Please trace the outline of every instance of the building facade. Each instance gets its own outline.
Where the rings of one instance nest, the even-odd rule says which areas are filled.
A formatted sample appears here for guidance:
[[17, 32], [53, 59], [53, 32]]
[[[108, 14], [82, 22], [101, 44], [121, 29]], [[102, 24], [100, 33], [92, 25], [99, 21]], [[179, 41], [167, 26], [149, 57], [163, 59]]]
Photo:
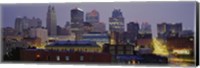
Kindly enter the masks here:
[[75, 8], [71, 10], [71, 30], [76, 36], [76, 40], [80, 40], [81, 38], [81, 34], [82, 36], [83, 29], [80, 29], [83, 27], [84, 17], [84, 13], [82, 9], [78, 8]]
[[95, 10], [91, 10], [93, 11], [86, 13], [86, 22], [93, 23], [98, 23], [99, 21], [99, 12]]
[[128, 41], [129, 39], [131, 43], [132, 43], [137, 40], [137, 37], [139, 33], [139, 24], [134, 22], [131, 22], [127, 24], [127, 30], [128, 36], [129, 34]]
[[83, 63], [81, 62], [88, 63], [110, 63], [111, 61], [111, 55], [106, 53], [96, 53], [80, 52], [72, 52], [64, 51], [66, 52], [62, 51], [48, 50], [32, 49], [24, 49], [20, 51], [21, 55], [20, 56], [20, 60], [25, 61], [44, 61], [59, 62], [74, 62]]
[[55, 42], [50, 44], [45, 47], [46, 49], [51, 50], [67, 51], [78, 52], [95, 52], [99, 53], [102, 52], [102, 48], [95, 43], [97, 42], [89, 41], [57, 41]]
[[178, 23], [172, 24], [167, 23], [163, 22], [165, 23], [157, 24], [158, 37], [161, 38], [165, 38], [166, 39], [168, 37], [178, 37], [178, 35], [182, 30], [182, 23]]
[[109, 42], [109, 37], [107, 33], [106, 33], [93, 32], [86, 34], [83, 34], [83, 39], [81, 40], [89, 41], [93, 41], [97, 43], [98, 45], [102, 47], [104, 44], [108, 44]]
[[102, 33], [106, 32], [106, 27], [105, 23], [101, 22], [97, 23], [92, 23], [92, 32], [98, 32]]
[[47, 20], [46, 18], [47, 22], [46, 20], [47, 24], [46, 22], [48, 33], [49, 36], [56, 36], [57, 35], [57, 31], [56, 28], [57, 24], [55, 23], [57, 23], [56, 14], [54, 6], [50, 6], [49, 4], [47, 14]]
[[40, 38], [42, 43], [47, 43], [48, 41], [48, 33], [47, 29], [43, 28], [32, 28], [31, 27], [29, 36], [33, 38], [38, 37], [36, 38]]
[[124, 32], [125, 30], [124, 26], [125, 28], [124, 22], [124, 18], [122, 13], [120, 9], [114, 9], [112, 13], [112, 17], [109, 18], [109, 30], [112, 32]]

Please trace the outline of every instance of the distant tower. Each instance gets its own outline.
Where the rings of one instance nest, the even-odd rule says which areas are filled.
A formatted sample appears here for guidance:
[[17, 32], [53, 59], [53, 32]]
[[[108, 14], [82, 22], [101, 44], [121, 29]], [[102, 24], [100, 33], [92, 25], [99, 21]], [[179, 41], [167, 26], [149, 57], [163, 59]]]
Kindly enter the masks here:
[[15, 19], [15, 30], [16, 30], [18, 35], [21, 35], [23, 32], [23, 27], [22, 18], [19, 17]]
[[47, 17], [47, 23], [48, 35], [51, 36], [56, 36], [57, 35], [57, 31], [56, 26], [57, 26], [56, 21], [56, 17], [55, 8], [52, 6], [48, 6]]
[[182, 23], [177, 23], [173, 24], [169, 23], [162, 22], [164, 23], [157, 24], [157, 27], [158, 37], [161, 38], [174, 37], [178, 37], [178, 33], [182, 32]]
[[152, 38], [152, 34], [151, 25], [149, 23], [145, 22], [144, 21], [141, 25], [141, 27], [139, 31], [139, 34], [138, 39], [145, 39], [143, 38], [147, 39], [151, 39]]
[[110, 42], [112, 44], [123, 44], [123, 38], [124, 34], [123, 36], [125, 30], [124, 27], [124, 18], [120, 9], [114, 9], [112, 13], [112, 17], [109, 18], [109, 25], [110, 35], [113, 35], [113, 37], [111, 37]]
[[83, 32], [82, 25], [83, 27], [84, 17], [84, 13], [82, 9], [78, 8], [75, 8], [71, 10], [71, 32], [75, 33], [75, 38], [76, 40], [80, 40], [81, 38], [81, 36]]
[[129, 36], [128, 39], [131, 43], [137, 40], [137, 37], [139, 33], [139, 24], [135, 22], [131, 22], [127, 24], [127, 31]]
[[109, 30], [112, 32], [120, 32], [120, 33], [124, 32], [124, 18], [120, 9], [114, 9], [113, 13], [112, 11], [112, 16], [113, 17], [109, 18], [109, 23], [110, 21], [109, 26]]
[[93, 11], [87, 13], [86, 16], [86, 22], [93, 23], [98, 23], [99, 21], [99, 12], [95, 10], [91, 10]]

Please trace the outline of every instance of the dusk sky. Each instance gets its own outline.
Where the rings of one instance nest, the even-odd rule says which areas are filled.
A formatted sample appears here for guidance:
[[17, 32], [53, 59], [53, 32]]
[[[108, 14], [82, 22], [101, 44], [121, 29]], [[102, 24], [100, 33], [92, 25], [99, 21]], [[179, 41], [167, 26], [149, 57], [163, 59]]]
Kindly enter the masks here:
[[59, 25], [62, 27], [65, 25], [66, 21], [70, 21], [70, 10], [76, 7], [83, 9], [84, 13], [92, 11], [94, 9], [96, 9], [100, 14], [100, 21], [106, 23], [107, 27], [106, 29], [108, 30], [108, 26], [109, 18], [110, 17], [112, 16], [112, 12], [115, 8], [117, 9], [121, 9], [122, 12], [125, 19], [125, 23], [129, 23], [130, 21], [137, 22], [140, 24], [143, 22], [148, 22], [152, 27], [153, 34], [155, 37], [157, 33], [157, 29], [156, 24], [159, 23], [165, 22], [169, 23], [173, 23], [182, 22], [183, 26], [183, 29], [187, 29], [194, 30], [195, 25], [194, 27], [196, 13], [195, 9], [196, 3], [194, 2], [134, 2], [130, 3], [126, 2], [128, 3], [72, 3], [52, 4], [13, 4], [1, 5], [2, 7], [2, 12], [3, 16], [2, 17], [3, 27], [14, 27], [15, 19], [16, 17], [21, 16], [21, 17], [26, 16], [29, 18], [36, 17], [41, 19], [42, 20], [42, 24], [45, 28], [46, 26], [46, 17], [48, 5], [50, 5], [55, 6], [57, 18], [57, 25]]

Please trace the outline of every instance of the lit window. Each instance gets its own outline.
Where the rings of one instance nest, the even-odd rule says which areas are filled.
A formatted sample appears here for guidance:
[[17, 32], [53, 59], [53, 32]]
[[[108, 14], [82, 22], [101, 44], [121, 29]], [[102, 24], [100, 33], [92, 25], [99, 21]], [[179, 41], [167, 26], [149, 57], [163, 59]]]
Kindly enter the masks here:
[[65, 56], [65, 60], [67, 61], [71, 60], [69, 58], [69, 56]]
[[83, 61], [84, 60], [84, 56], [80, 56], [80, 61]]
[[56, 59], [58, 61], [60, 61], [60, 56], [57, 56]]

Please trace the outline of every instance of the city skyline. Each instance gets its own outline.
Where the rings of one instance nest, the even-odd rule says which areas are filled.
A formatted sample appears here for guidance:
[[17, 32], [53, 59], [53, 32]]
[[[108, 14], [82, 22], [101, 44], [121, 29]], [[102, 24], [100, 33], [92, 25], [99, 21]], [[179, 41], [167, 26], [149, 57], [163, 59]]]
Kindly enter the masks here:
[[[157, 29], [156, 25], [159, 23], [164, 23], [162, 22], [171, 23], [179, 23], [179, 22], [183, 23], [183, 29], [186, 30], [184, 29], [194, 30], [195, 9], [195, 5], [194, 2], [172, 2], [150, 3], [152, 2], [148, 3], [138, 2], [140, 3], [118, 3], [120, 4], [114, 3], [96, 3], [98, 4], [92, 3], [81, 3], [73, 4], [75, 3], [57, 4], [39, 4], [36, 6], [23, 4], [19, 5], [11, 6], [13, 5], [3, 5], [2, 7], [3, 11], [3, 27], [14, 27], [14, 19], [15, 21], [16, 17], [21, 16], [21, 17], [26, 16], [30, 18], [35, 17], [39, 18], [42, 20], [42, 24], [45, 28], [46, 26], [46, 16], [47, 10], [49, 5], [55, 6], [55, 9], [57, 17], [57, 25], [63, 27], [68, 20], [69, 22], [71, 18], [70, 15], [70, 10], [75, 8], [76, 7], [83, 9], [84, 13], [84, 21], [86, 21], [85, 18], [86, 13], [92, 11], [92, 10], [96, 10], [99, 12], [100, 18], [100, 22], [102, 22], [106, 24], [106, 30], [108, 30], [109, 21], [109, 17], [113, 16], [112, 15], [112, 11], [115, 9], [121, 9], [121, 13], [122, 12], [125, 19], [125, 31], [127, 27], [126, 28], [127, 23], [132, 22], [138, 22], [139, 26], [140, 24], [141, 26], [142, 22], [147, 22], [152, 26], [152, 30], [153, 36], [157, 36]], [[189, 23], [187, 22], [193, 22], [193, 24]], [[106, 6], [108, 7], [106, 8], [102, 8]], [[12, 11], [15, 11], [15, 13], [12, 13]], [[145, 12], [148, 10], [150, 12]], [[172, 7], [172, 6], [176, 6], [177, 7]], [[89, 5], [93, 5], [92, 7]], [[130, 10], [130, 8], [132, 9], [134, 10]], [[65, 9], [67, 10], [62, 10]]]

